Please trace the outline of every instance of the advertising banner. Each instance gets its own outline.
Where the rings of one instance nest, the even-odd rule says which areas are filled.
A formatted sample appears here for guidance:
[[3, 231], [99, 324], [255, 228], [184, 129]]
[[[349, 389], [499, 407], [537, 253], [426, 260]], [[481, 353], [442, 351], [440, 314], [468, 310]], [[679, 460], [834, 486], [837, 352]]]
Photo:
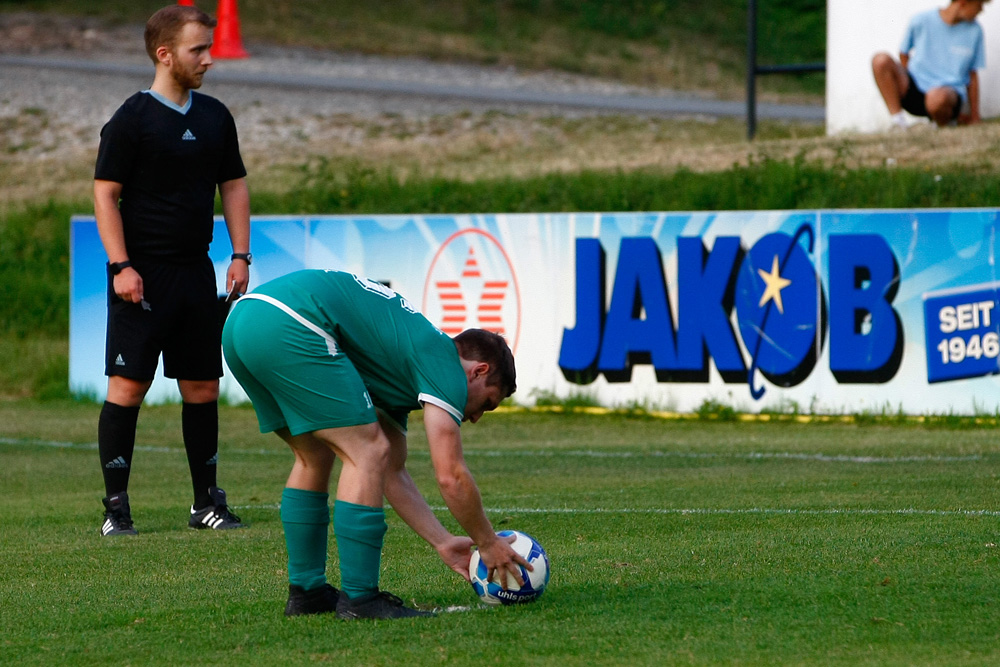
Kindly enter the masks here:
[[[999, 212], [993, 209], [929, 210], [694, 212], [253, 217], [251, 287], [283, 274], [305, 268], [344, 270], [381, 281], [409, 299], [437, 326], [451, 335], [472, 326], [503, 332], [514, 350], [518, 372], [518, 402], [531, 405], [537, 397], [584, 393], [606, 406], [691, 412], [710, 400], [750, 412], [773, 410], [817, 413], [904, 412], [910, 414], [993, 414], [1000, 410], [1000, 310], [995, 249]], [[92, 216], [72, 219], [70, 367], [71, 391], [104, 396], [104, 339], [107, 291], [105, 258]], [[221, 295], [230, 251], [224, 224], [218, 219], [212, 251]], [[157, 376], [147, 400], [180, 400], [173, 382]], [[222, 392], [235, 403], [246, 399], [227, 371]]]

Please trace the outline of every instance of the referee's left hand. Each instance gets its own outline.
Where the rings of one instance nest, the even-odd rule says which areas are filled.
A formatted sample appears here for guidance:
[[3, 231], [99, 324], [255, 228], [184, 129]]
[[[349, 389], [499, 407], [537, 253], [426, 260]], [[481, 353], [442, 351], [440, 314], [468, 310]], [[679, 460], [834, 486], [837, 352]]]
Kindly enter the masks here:
[[143, 281], [139, 273], [133, 267], [129, 266], [120, 271], [113, 279], [113, 288], [117, 296], [123, 300], [130, 303], [140, 303], [144, 296]]
[[227, 272], [227, 278], [226, 289], [227, 293], [232, 293], [235, 286], [236, 293], [241, 295], [247, 293], [249, 282], [249, 267], [245, 261], [237, 259], [232, 261]]

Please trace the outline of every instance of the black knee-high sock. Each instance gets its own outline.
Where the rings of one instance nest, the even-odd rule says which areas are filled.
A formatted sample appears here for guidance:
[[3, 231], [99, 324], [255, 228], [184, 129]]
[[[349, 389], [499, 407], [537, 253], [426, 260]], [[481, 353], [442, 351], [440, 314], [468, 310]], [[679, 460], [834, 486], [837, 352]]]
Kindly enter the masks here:
[[133, 456], [139, 406], [127, 407], [105, 401], [101, 410], [98, 427], [98, 440], [99, 452], [107, 497], [120, 492], [127, 491]]
[[182, 403], [182, 432], [190, 469], [194, 494], [194, 509], [200, 509], [210, 505], [209, 487], [217, 486], [218, 427], [218, 401], [206, 403]]

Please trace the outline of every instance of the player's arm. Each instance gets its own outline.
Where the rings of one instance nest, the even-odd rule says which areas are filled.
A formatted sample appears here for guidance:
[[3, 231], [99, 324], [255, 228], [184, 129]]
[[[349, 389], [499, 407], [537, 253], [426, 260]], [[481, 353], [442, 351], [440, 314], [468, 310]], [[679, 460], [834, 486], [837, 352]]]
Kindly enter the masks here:
[[[250, 201], [246, 178], [238, 178], [220, 183], [219, 189], [223, 212], [232, 247], [234, 253], [247, 254], [250, 249]], [[246, 293], [249, 283], [249, 265], [244, 260], [232, 260], [227, 273], [226, 291], [231, 293], [235, 286], [237, 294]]]
[[[123, 188], [123, 184], [113, 181], [95, 179], [94, 190], [94, 206], [98, 232], [110, 263], [121, 263], [129, 260], [125, 243], [123, 222], [118, 204]], [[114, 277], [113, 282], [115, 293], [123, 300], [134, 303], [141, 302], [143, 295], [143, 284], [141, 276], [132, 267], [127, 267]]]
[[407, 455], [406, 436], [384, 420], [380, 420], [391, 445], [390, 459], [385, 486], [385, 496], [398, 515], [419, 535], [433, 547], [448, 566], [467, 580], [473, 541], [470, 537], [453, 535], [443, 526], [431, 509], [413, 481], [405, 466]]
[[[489, 578], [493, 579], [494, 572], [510, 573], [519, 583], [523, 583], [516, 565], [520, 564], [532, 569], [525, 559], [513, 551], [508, 540], [498, 537], [484, 511], [479, 490], [464, 460], [459, 424], [444, 409], [427, 402], [423, 410], [432, 463], [441, 494], [450, 512], [478, 547], [482, 561], [487, 565]], [[499, 581], [506, 581], [506, 577], [500, 576]]]

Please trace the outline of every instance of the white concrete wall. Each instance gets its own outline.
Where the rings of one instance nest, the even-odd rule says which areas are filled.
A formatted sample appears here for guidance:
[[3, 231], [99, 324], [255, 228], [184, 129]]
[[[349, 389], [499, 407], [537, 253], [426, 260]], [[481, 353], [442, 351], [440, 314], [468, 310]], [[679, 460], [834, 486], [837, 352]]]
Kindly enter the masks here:
[[[853, 131], [876, 132], [889, 128], [889, 115], [876, 87], [871, 70], [871, 58], [877, 52], [886, 51], [898, 57], [900, 43], [910, 17], [919, 11], [946, 6], [950, 0], [828, 0], [826, 100], [827, 134]], [[994, 0], [985, 4], [978, 20], [985, 32], [987, 67], [979, 72], [981, 95], [981, 113], [984, 118], [1000, 116], [1000, 0]]]

